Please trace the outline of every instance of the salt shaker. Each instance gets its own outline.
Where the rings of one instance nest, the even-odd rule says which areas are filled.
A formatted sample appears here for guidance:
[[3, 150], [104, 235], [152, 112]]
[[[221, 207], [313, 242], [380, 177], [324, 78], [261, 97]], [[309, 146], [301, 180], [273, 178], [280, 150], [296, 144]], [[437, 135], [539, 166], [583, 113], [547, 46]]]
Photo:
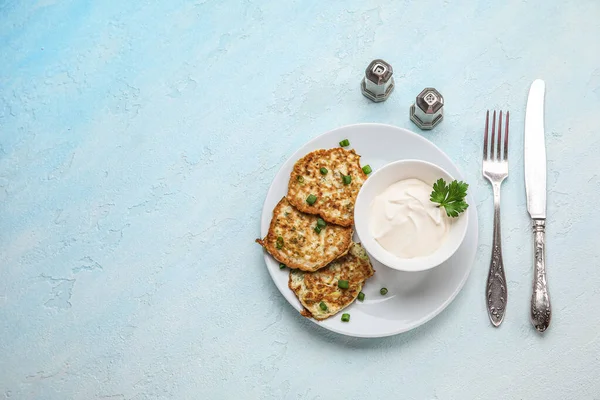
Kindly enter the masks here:
[[443, 112], [444, 100], [442, 95], [434, 88], [425, 88], [416, 98], [415, 104], [410, 107], [410, 118], [421, 130], [430, 130], [442, 121], [443, 117]]

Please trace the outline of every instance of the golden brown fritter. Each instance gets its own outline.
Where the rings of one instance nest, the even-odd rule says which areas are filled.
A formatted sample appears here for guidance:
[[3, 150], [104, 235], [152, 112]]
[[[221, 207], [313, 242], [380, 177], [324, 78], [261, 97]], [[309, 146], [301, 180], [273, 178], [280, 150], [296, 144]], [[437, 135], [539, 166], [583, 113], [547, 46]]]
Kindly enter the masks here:
[[[359, 191], [367, 176], [362, 170], [360, 164], [360, 156], [356, 154], [354, 150], [346, 150], [342, 148], [322, 149], [311, 152], [296, 162], [290, 177], [287, 196], [290, 203], [299, 210], [306, 213], [320, 215], [325, 221], [342, 226], [349, 226], [353, 225], [354, 204]], [[312, 206], [307, 201], [307, 197], [312, 194], [318, 198]], [[348, 184], [344, 184], [342, 176], [350, 176], [352, 181]], [[321, 174], [320, 168], [327, 168], [327, 174]]]
[[[348, 254], [332, 262], [326, 267], [314, 272], [305, 272], [297, 270], [291, 270], [288, 286], [296, 295], [305, 309], [302, 314], [308, 317], [312, 317], [318, 320], [323, 320], [332, 316], [347, 307], [356, 299], [366, 280], [375, 274], [367, 254], [360, 244], [353, 243]], [[347, 289], [338, 288], [338, 280], [347, 280], [349, 284]], [[321, 308], [321, 301], [326, 305], [326, 311]]]
[[260, 244], [278, 261], [285, 264], [290, 268], [306, 271], [315, 271], [325, 266], [335, 259], [347, 253], [352, 242], [353, 229], [332, 224], [328, 224], [318, 233], [314, 231], [319, 216], [303, 213], [293, 207], [284, 196], [273, 211], [273, 216], [267, 236], [262, 240], [255, 240]]

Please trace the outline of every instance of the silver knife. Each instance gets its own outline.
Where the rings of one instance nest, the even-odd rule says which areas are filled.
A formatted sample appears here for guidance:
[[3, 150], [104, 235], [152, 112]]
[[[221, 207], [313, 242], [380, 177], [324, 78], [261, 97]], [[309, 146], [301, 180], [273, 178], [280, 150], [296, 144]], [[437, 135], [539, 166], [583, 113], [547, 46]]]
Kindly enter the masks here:
[[537, 79], [532, 83], [529, 93], [526, 112], [525, 123], [524, 155], [525, 181], [527, 200], [527, 208], [533, 223], [534, 245], [534, 276], [530, 318], [533, 325], [539, 332], [543, 332], [548, 328], [551, 318], [551, 308], [547, 284], [545, 261], [545, 233], [546, 211], [546, 157], [544, 133], [544, 104], [545, 84], [543, 80]]

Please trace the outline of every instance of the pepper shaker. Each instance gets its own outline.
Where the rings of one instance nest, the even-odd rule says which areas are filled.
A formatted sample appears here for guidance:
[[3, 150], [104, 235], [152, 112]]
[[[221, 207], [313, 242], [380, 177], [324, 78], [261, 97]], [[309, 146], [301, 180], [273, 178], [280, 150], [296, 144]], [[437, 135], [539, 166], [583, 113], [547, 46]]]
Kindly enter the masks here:
[[372, 61], [366, 69], [364, 78], [361, 83], [361, 90], [364, 96], [375, 102], [381, 102], [386, 100], [390, 95], [394, 88], [393, 69], [391, 65], [383, 60], [377, 59]]

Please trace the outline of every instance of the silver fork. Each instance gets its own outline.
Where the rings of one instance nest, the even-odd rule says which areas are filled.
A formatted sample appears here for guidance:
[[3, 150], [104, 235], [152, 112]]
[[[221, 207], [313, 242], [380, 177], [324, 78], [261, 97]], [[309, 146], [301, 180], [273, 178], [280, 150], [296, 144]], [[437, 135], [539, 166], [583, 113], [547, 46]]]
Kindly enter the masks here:
[[[503, 155], [501, 150], [502, 138], [502, 110], [499, 114], [497, 138], [495, 133], [496, 119], [496, 111], [493, 112], [491, 131], [490, 151], [488, 155], [488, 144], [489, 110], [486, 115], [485, 130], [483, 152], [483, 176], [488, 179], [492, 186], [494, 198], [494, 220], [492, 254], [486, 288], [486, 299], [488, 314], [492, 324], [497, 327], [501, 324], [504, 318], [507, 300], [507, 291], [505, 273], [503, 263], [501, 241], [500, 198], [501, 183], [508, 177], [508, 155], [509, 111], [506, 115]], [[495, 150], [495, 143], [498, 144]]]

